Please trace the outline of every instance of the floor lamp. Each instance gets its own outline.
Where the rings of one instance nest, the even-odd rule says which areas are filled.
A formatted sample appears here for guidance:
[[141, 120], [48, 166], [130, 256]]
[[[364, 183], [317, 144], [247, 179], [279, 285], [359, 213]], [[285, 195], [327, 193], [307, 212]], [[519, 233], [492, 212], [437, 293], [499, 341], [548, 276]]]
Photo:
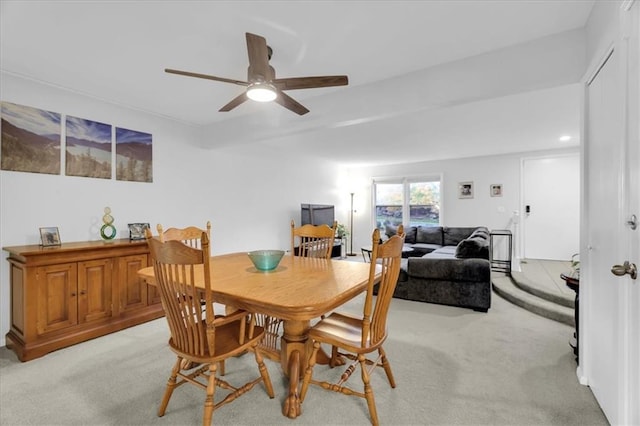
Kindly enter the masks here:
[[353, 252], [353, 213], [354, 213], [353, 206], [353, 200], [354, 194], [352, 191], [350, 194], [351, 199], [350, 204], [350, 248], [349, 253], [346, 254], [349, 256], [353, 256], [357, 255]]

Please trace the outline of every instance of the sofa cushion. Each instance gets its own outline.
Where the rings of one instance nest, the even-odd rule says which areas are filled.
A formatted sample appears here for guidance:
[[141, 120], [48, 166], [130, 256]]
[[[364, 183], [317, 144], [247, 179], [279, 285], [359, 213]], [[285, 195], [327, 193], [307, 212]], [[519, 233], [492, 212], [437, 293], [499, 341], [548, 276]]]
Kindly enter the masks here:
[[407, 272], [408, 266], [407, 261], [408, 263], [408, 259], [404, 258], [402, 259], [401, 260], [401, 265], [398, 280], [396, 281], [401, 282], [405, 282], [409, 280]]
[[443, 228], [439, 226], [430, 227], [428, 226], [418, 226], [416, 234], [416, 239], [415, 243], [420, 243], [438, 245], [440, 246], [443, 245]]
[[413, 244], [417, 242], [416, 236], [417, 234], [417, 229], [415, 226], [411, 226], [405, 229], [405, 244]]
[[455, 253], [455, 257], [460, 258], [488, 258], [488, 247], [487, 240], [481, 237], [477, 236], [476, 237], [464, 239], [456, 246]]
[[409, 257], [419, 257], [423, 255], [434, 251], [440, 248], [442, 246], [435, 244], [416, 243], [409, 246], [414, 251], [409, 253]]
[[464, 239], [468, 238], [478, 227], [445, 227], [443, 230], [444, 237], [443, 246], [456, 246]]
[[450, 258], [454, 259], [455, 257], [456, 246], [445, 246], [437, 249], [423, 256], [423, 257], [428, 258]]
[[[411, 226], [404, 229], [405, 233], [405, 244], [412, 244], [416, 242], [416, 236], [417, 230], [415, 226]], [[398, 226], [389, 224], [385, 225], [385, 235], [389, 238], [396, 235]]]
[[490, 271], [489, 262], [484, 259], [466, 259], [444, 258], [431, 258], [429, 253], [428, 261], [425, 257], [421, 258], [409, 258], [407, 265], [407, 272], [410, 278], [415, 277], [426, 279], [449, 281], [466, 281], [470, 282], [481, 281], [490, 282]]

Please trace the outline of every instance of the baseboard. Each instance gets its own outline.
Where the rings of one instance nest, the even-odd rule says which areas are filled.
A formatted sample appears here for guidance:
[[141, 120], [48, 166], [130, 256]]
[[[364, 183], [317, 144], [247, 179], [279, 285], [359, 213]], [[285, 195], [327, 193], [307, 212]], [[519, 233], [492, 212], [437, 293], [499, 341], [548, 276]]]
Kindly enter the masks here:
[[584, 386], [588, 386], [589, 384], [587, 376], [584, 374], [582, 366], [578, 365], [576, 369], [576, 375], [580, 384]]

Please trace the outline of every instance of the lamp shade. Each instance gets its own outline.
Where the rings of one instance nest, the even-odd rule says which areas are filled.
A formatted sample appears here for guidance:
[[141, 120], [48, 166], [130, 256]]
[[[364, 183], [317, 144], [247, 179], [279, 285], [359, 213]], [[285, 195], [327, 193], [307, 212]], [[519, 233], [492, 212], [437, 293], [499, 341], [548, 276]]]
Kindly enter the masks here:
[[276, 99], [277, 95], [275, 88], [271, 85], [266, 83], [252, 83], [248, 88], [246, 93], [248, 98], [255, 101], [262, 102], [268, 102], [272, 101]]

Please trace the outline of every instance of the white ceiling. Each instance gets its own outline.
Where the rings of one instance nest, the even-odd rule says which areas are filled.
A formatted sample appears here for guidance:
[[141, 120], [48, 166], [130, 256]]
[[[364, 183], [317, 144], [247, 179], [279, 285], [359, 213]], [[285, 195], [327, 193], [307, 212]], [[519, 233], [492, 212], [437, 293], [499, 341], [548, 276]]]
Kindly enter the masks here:
[[[216, 138], [206, 138], [205, 146], [212, 149], [280, 149], [324, 157], [351, 164], [381, 164], [558, 148], [558, 137], [566, 133], [574, 137], [567, 146], [579, 144], [579, 79], [584, 68], [583, 48], [567, 56], [567, 48], [584, 44], [582, 31], [595, 1], [558, 0], [446, 1], [13, 1], [1, 0], [1, 71], [31, 79], [198, 127]], [[245, 81], [247, 62], [245, 31], [263, 35], [274, 52], [271, 62], [279, 77], [347, 74], [350, 81], [347, 87], [291, 91], [287, 93], [312, 110], [302, 118], [276, 104], [245, 103], [229, 113], [216, 111], [243, 90], [240, 86], [168, 74], [163, 68], [174, 68]]]

